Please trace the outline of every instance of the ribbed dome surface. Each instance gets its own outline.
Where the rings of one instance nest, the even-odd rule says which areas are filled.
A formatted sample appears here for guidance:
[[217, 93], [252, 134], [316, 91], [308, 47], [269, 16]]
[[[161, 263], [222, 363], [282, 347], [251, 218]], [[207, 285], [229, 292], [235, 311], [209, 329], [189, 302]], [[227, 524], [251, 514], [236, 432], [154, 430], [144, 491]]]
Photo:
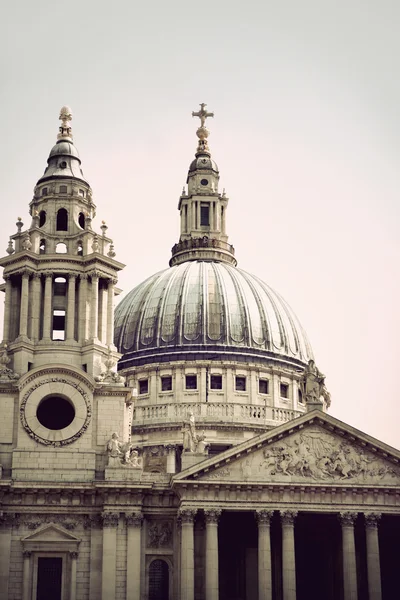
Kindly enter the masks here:
[[124, 356], [121, 363], [122, 367], [142, 357], [168, 353], [170, 361], [173, 353], [177, 354], [188, 350], [215, 351], [219, 349], [226, 353], [255, 354], [259, 356], [285, 358], [306, 363], [313, 357], [311, 347], [303, 328], [287, 303], [268, 286], [256, 277], [240, 269], [221, 262], [190, 261], [162, 271], [152, 276], [132, 290], [117, 306], [115, 314], [115, 344]]

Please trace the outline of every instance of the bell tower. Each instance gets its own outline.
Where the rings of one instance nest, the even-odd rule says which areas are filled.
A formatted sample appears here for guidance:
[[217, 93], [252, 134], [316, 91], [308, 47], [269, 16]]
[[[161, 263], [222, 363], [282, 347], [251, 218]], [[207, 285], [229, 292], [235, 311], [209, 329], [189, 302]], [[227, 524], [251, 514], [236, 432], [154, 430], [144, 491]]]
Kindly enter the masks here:
[[178, 208], [180, 212], [180, 240], [172, 249], [172, 257], [169, 264], [173, 266], [191, 260], [199, 260], [222, 261], [236, 266], [237, 262], [234, 256], [234, 247], [228, 243], [228, 237], [226, 233], [226, 211], [229, 200], [224, 191], [220, 194], [218, 189], [219, 177], [218, 166], [211, 156], [208, 144], [209, 131], [205, 126], [205, 122], [208, 117], [213, 117], [215, 113], [209, 113], [206, 109], [206, 104], [201, 102], [199, 111], [192, 112], [192, 116], [200, 118], [200, 126], [197, 130], [198, 144], [195, 158], [190, 165], [187, 180], [187, 194], [185, 187], [180, 197]]
[[114, 302], [118, 272], [125, 266], [116, 260], [113, 242], [107, 235], [107, 226], [103, 221], [98, 234], [91, 228], [96, 211], [91, 188], [83, 173], [79, 154], [74, 144], [71, 126], [72, 111], [65, 105], [60, 112], [61, 124], [55, 145], [51, 150], [44, 173], [35, 186], [29, 209], [31, 220], [26, 230], [21, 218], [16, 221], [17, 232], [10, 236], [6, 257], [0, 259], [5, 281], [1, 288], [5, 293], [3, 341], [0, 345], [0, 404], [6, 417], [0, 425], [0, 438], [9, 440], [9, 451], [4, 454], [3, 467], [11, 469], [13, 480], [47, 481], [53, 478], [67, 478], [71, 481], [86, 481], [94, 479], [96, 471], [101, 470], [105, 444], [115, 430], [125, 437], [129, 435], [130, 406], [128, 401], [130, 391], [116, 371], [116, 364], [120, 356], [114, 345]]

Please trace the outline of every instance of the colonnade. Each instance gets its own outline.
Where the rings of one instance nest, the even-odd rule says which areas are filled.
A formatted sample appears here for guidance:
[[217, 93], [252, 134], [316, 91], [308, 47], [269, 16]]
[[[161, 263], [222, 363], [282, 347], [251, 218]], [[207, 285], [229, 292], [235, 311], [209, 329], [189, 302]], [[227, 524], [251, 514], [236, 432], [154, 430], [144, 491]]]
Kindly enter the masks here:
[[[66, 278], [66, 291], [65, 314], [66, 319], [65, 338], [67, 342], [78, 341], [82, 343], [86, 340], [98, 340], [108, 345], [113, 344], [114, 332], [113, 310], [116, 279], [104, 277], [96, 271], [87, 274], [81, 273], [55, 274], [51, 272], [37, 273], [24, 269], [20, 274], [20, 280], [13, 276], [6, 275], [3, 342], [12, 342], [16, 337], [28, 338], [35, 342], [41, 340], [48, 341], [52, 340], [52, 332], [54, 297], [54, 284], [56, 276]], [[18, 315], [19, 325], [17, 331], [12, 327]], [[17, 296], [14, 292], [20, 287], [18, 302], [19, 306], [15, 306]], [[76, 316], [76, 302], [78, 298], [78, 313]], [[104, 282], [106, 287], [100, 287], [100, 282]], [[42, 293], [42, 277], [44, 281], [44, 288]]]
[[[292, 510], [281, 510], [280, 515], [282, 531], [282, 592], [283, 600], [296, 600], [296, 567], [295, 544], [295, 527], [297, 512]], [[258, 527], [258, 600], [272, 600], [272, 572], [270, 527], [273, 511], [269, 510], [260, 510], [256, 512]], [[181, 509], [179, 513], [182, 525], [181, 546], [181, 600], [194, 600], [195, 573], [194, 568], [194, 524], [196, 509]], [[344, 512], [338, 515], [342, 530], [342, 543], [344, 600], [357, 600], [357, 577], [354, 526], [358, 513]], [[218, 564], [218, 520], [222, 512], [218, 509], [204, 510], [206, 529], [205, 600], [219, 600]], [[368, 586], [370, 600], [381, 600], [382, 596], [378, 534], [379, 513], [365, 513]]]

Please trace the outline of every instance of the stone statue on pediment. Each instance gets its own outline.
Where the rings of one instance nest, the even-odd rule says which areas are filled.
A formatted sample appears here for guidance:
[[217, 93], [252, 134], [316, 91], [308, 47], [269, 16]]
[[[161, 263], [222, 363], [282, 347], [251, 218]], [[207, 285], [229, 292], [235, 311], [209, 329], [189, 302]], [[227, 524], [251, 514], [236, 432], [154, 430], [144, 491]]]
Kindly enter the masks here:
[[302, 373], [300, 381], [300, 388], [306, 403], [310, 403], [317, 404], [321, 402], [321, 396], [330, 404], [330, 396], [325, 384], [325, 377], [316, 366], [314, 360], [310, 360]]
[[195, 419], [192, 411], [188, 413], [188, 418], [184, 421], [182, 430], [183, 436], [183, 452], [187, 452], [199, 454], [207, 454], [209, 445], [205, 439], [205, 434], [204, 430], [200, 435], [196, 431]]

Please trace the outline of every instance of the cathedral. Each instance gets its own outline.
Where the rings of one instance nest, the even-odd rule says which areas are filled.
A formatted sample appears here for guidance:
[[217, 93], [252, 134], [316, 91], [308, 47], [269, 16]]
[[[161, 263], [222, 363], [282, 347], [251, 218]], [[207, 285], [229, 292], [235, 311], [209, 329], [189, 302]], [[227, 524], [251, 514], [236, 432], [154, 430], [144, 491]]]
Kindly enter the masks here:
[[59, 132], [29, 206], [29, 226], [19, 219], [0, 264], [3, 268], [4, 322], [0, 354], [0, 600], [393, 600], [399, 596], [397, 571], [400, 563], [400, 452], [328, 414], [331, 398], [304, 329], [286, 301], [263, 281], [239, 268], [228, 233], [228, 196], [219, 190], [219, 170], [209, 148], [206, 120], [214, 116], [203, 103], [193, 117], [200, 119], [195, 152], [179, 202], [180, 236], [173, 245], [168, 268], [147, 278], [116, 305], [118, 272], [125, 266], [119, 262], [105, 223], [95, 226], [96, 206], [73, 139], [70, 108], [61, 108]]

